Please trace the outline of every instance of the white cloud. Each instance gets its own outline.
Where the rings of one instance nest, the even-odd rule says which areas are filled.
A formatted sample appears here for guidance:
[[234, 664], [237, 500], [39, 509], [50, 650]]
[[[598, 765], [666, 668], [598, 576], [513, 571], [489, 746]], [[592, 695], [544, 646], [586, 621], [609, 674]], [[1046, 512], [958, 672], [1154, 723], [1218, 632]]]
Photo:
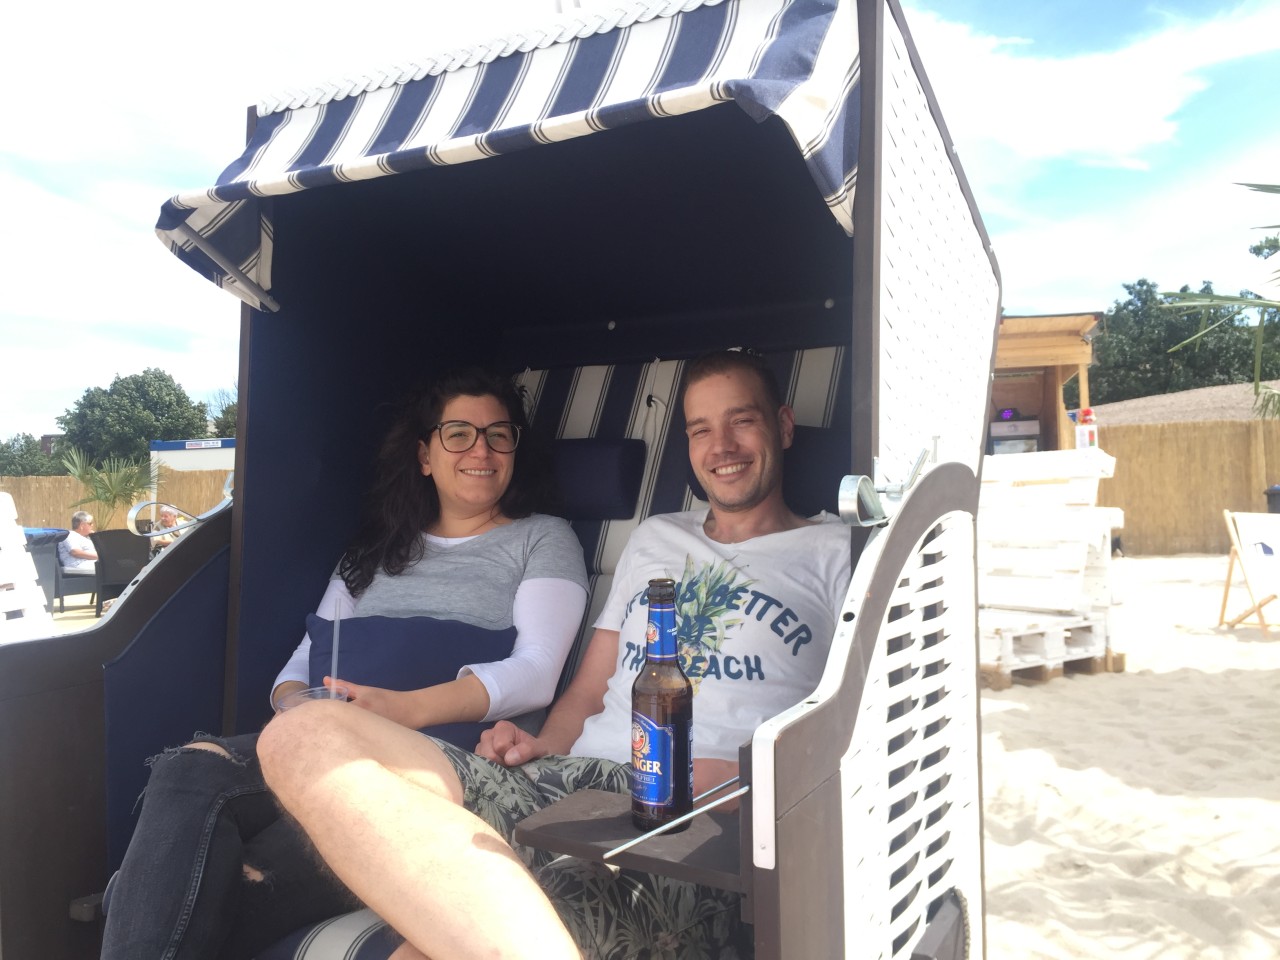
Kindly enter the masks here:
[[1006, 157], [1011, 162], [1063, 158], [1129, 168], [1145, 168], [1147, 150], [1172, 139], [1177, 129], [1176, 113], [1207, 85], [1200, 72], [1212, 66], [1280, 48], [1280, 5], [1251, 3], [1202, 23], [1176, 22], [1119, 50], [1066, 57], [1036, 56], [1034, 45], [1022, 38], [997, 38], [922, 10], [909, 11], [908, 22], [951, 132], [965, 157], [980, 149], [984, 160]]
[[6, 42], [0, 77], [10, 94], [0, 132], [0, 199], [6, 213], [0, 248], [5, 293], [0, 302], [0, 345], [7, 362], [0, 383], [0, 438], [57, 431], [55, 420], [89, 388], [155, 365], [173, 375], [195, 400], [234, 383], [237, 373], [239, 301], [203, 280], [167, 253], [152, 231], [160, 205], [169, 195], [210, 184], [244, 141], [246, 108], [266, 96], [456, 47], [460, 39], [476, 40], [555, 15], [555, 0], [414, 0], [365, 9], [313, 8], [301, 17], [295, 5], [254, 0], [228, 0], [215, 10], [207, 6], [138, 0], [125, 8], [74, 0], [66, 5], [21, 4], [6, 12]]
[[[151, 366], [162, 366], [198, 397], [214, 385], [229, 385], [235, 378], [239, 313], [234, 301], [173, 260], [156, 239], [145, 216], [131, 222], [118, 211], [61, 196], [28, 179], [0, 170], [0, 196], [4, 197], [10, 229], [0, 231], [0, 260], [7, 276], [0, 313], [6, 355], [10, 358], [0, 390], [0, 438], [23, 432], [38, 434], [57, 431], [54, 420], [91, 386], [107, 386], [116, 374], [127, 375]], [[184, 377], [160, 344], [197, 338], [207, 341], [205, 350], [186, 361]]]
[[1032, 220], [992, 238], [1005, 282], [1005, 307], [1011, 313], [1040, 313], [1077, 310], [1104, 310], [1126, 297], [1122, 284], [1146, 277], [1167, 290], [1212, 281], [1217, 291], [1233, 295], [1245, 287], [1259, 293], [1259, 260], [1248, 253], [1248, 247], [1266, 235], [1255, 227], [1280, 220], [1280, 198], [1254, 192], [1235, 184], [1258, 178], [1258, 172], [1273, 168], [1280, 151], [1280, 131], [1243, 154], [1217, 160], [1191, 172], [1170, 191], [1132, 197], [1131, 201], [1052, 220]]
[[[1216, 142], [1180, 142], [1179, 113], [1193, 97], [1214, 97], [1206, 68], [1280, 48], [1280, 4], [1246, 3], [1203, 22], [1168, 17], [1162, 28], [1112, 52], [1040, 57], [1027, 39], [996, 37], [921, 10], [908, 11], [908, 21], [983, 215], [988, 222], [1004, 282], [1006, 310], [1015, 313], [1105, 309], [1126, 295], [1121, 284], [1146, 277], [1168, 288], [1210, 280], [1224, 293], [1256, 285], [1256, 261], [1246, 250], [1263, 235], [1250, 228], [1277, 220], [1275, 202], [1233, 184], [1237, 181], [1275, 180], [1280, 131], [1261, 126], [1249, 150], [1235, 153]], [[1071, 167], [1092, 169], [1094, 182], [1112, 168], [1130, 189], [1072, 196]]]

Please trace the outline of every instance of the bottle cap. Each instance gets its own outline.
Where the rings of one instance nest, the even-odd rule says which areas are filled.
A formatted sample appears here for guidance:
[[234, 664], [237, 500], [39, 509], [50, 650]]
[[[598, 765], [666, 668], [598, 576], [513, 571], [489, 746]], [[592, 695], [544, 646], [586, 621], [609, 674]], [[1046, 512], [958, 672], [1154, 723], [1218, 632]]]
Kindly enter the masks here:
[[675, 596], [675, 585], [674, 580], [667, 578], [658, 578], [649, 580], [648, 589], [648, 598], [650, 602], [674, 602]]

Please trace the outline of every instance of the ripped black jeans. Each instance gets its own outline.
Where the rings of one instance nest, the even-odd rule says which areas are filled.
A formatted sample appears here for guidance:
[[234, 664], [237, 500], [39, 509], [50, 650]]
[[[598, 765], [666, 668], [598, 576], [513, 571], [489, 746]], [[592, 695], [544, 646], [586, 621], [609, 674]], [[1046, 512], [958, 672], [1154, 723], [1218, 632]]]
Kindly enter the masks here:
[[301, 927], [358, 907], [358, 902], [322, 862], [299, 827], [283, 813], [264, 783], [256, 752], [257, 733], [225, 739], [200, 735], [194, 739], [223, 746], [232, 759], [198, 747], [169, 750], [154, 760], [137, 826], [112, 889], [101, 960], [246, 960]]

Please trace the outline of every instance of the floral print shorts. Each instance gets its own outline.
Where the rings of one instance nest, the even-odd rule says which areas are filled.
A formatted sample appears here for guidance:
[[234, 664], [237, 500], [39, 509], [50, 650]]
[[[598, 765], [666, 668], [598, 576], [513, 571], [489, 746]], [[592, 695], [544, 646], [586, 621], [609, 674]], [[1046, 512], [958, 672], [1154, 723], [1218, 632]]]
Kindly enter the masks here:
[[[740, 920], [740, 894], [687, 882], [623, 869], [616, 875], [599, 865], [574, 859], [558, 859], [551, 853], [513, 843], [513, 847], [539, 881], [588, 960], [715, 960], [732, 960], [749, 955], [750, 931]], [[629, 792], [627, 767], [601, 758], [546, 757], [513, 769], [502, 766], [444, 742], [436, 741], [457, 772], [464, 789], [464, 807], [484, 820], [510, 843], [517, 822], [579, 789], [599, 789], [622, 793]]]

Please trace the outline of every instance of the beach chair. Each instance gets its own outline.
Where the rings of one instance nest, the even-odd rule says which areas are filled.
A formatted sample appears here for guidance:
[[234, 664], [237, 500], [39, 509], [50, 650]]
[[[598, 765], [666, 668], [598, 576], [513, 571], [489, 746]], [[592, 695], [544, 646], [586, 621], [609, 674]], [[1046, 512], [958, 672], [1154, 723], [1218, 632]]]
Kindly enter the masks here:
[[[1218, 625], [1233, 628], [1256, 616], [1256, 623], [1267, 637], [1270, 632], [1262, 609], [1280, 596], [1280, 514], [1238, 512], [1223, 510], [1224, 517], [1231, 541], [1231, 546]], [[1249, 597], [1249, 607], [1228, 620], [1227, 612], [1234, 571], [1237, 562], [1243, 577], [1245, 589]]]
[[[562, 440], [644, 440], [640, 496], [629, 518], [574, 521], [591, 575], [592, 605], [602, 601], [630, 527], [652, 513], [693, 508], [677, 389], [681, 363], [708, 350], [747, 344], [765, 353], [790, 402], [839, 466], [821, 486], [832, 497], [845, 476], [872, 476], [891, 506], [891, 525], [855, 545], [856, 575], [824, 689], [754, 738], [737, 873], [748, 896], [758, 960], [938, 956], [937, 931], [952, 931], [972, 958], [984, 956], [973, 526], [1001, 294], [1000, 270], [898, 0], [626, 0], [607, 11], [569, 11], [533, 34], [510, 22], [508, 38], [257, 110], [222, 179], [166, 203], [157, 232], [179, 260], [243, 300], [235, 503], [148, 565], [107, 617], [76, 633], [0, 647], [0, 955], [62, 960], [96, 955], [94, 899], [125, 852], [149, 757], [200, 729], [234, 734], [259, 729], [271, 711], [265, 695], [356, 526], [366, 472], [396, 396], [449, 367], [479, 362], [524, 375], [540, 433]], [[295, 524], [287, 551], [271, 532], [282, 503], [324, 522]], [[350, 937], [325, 957], [368, 956]]]

